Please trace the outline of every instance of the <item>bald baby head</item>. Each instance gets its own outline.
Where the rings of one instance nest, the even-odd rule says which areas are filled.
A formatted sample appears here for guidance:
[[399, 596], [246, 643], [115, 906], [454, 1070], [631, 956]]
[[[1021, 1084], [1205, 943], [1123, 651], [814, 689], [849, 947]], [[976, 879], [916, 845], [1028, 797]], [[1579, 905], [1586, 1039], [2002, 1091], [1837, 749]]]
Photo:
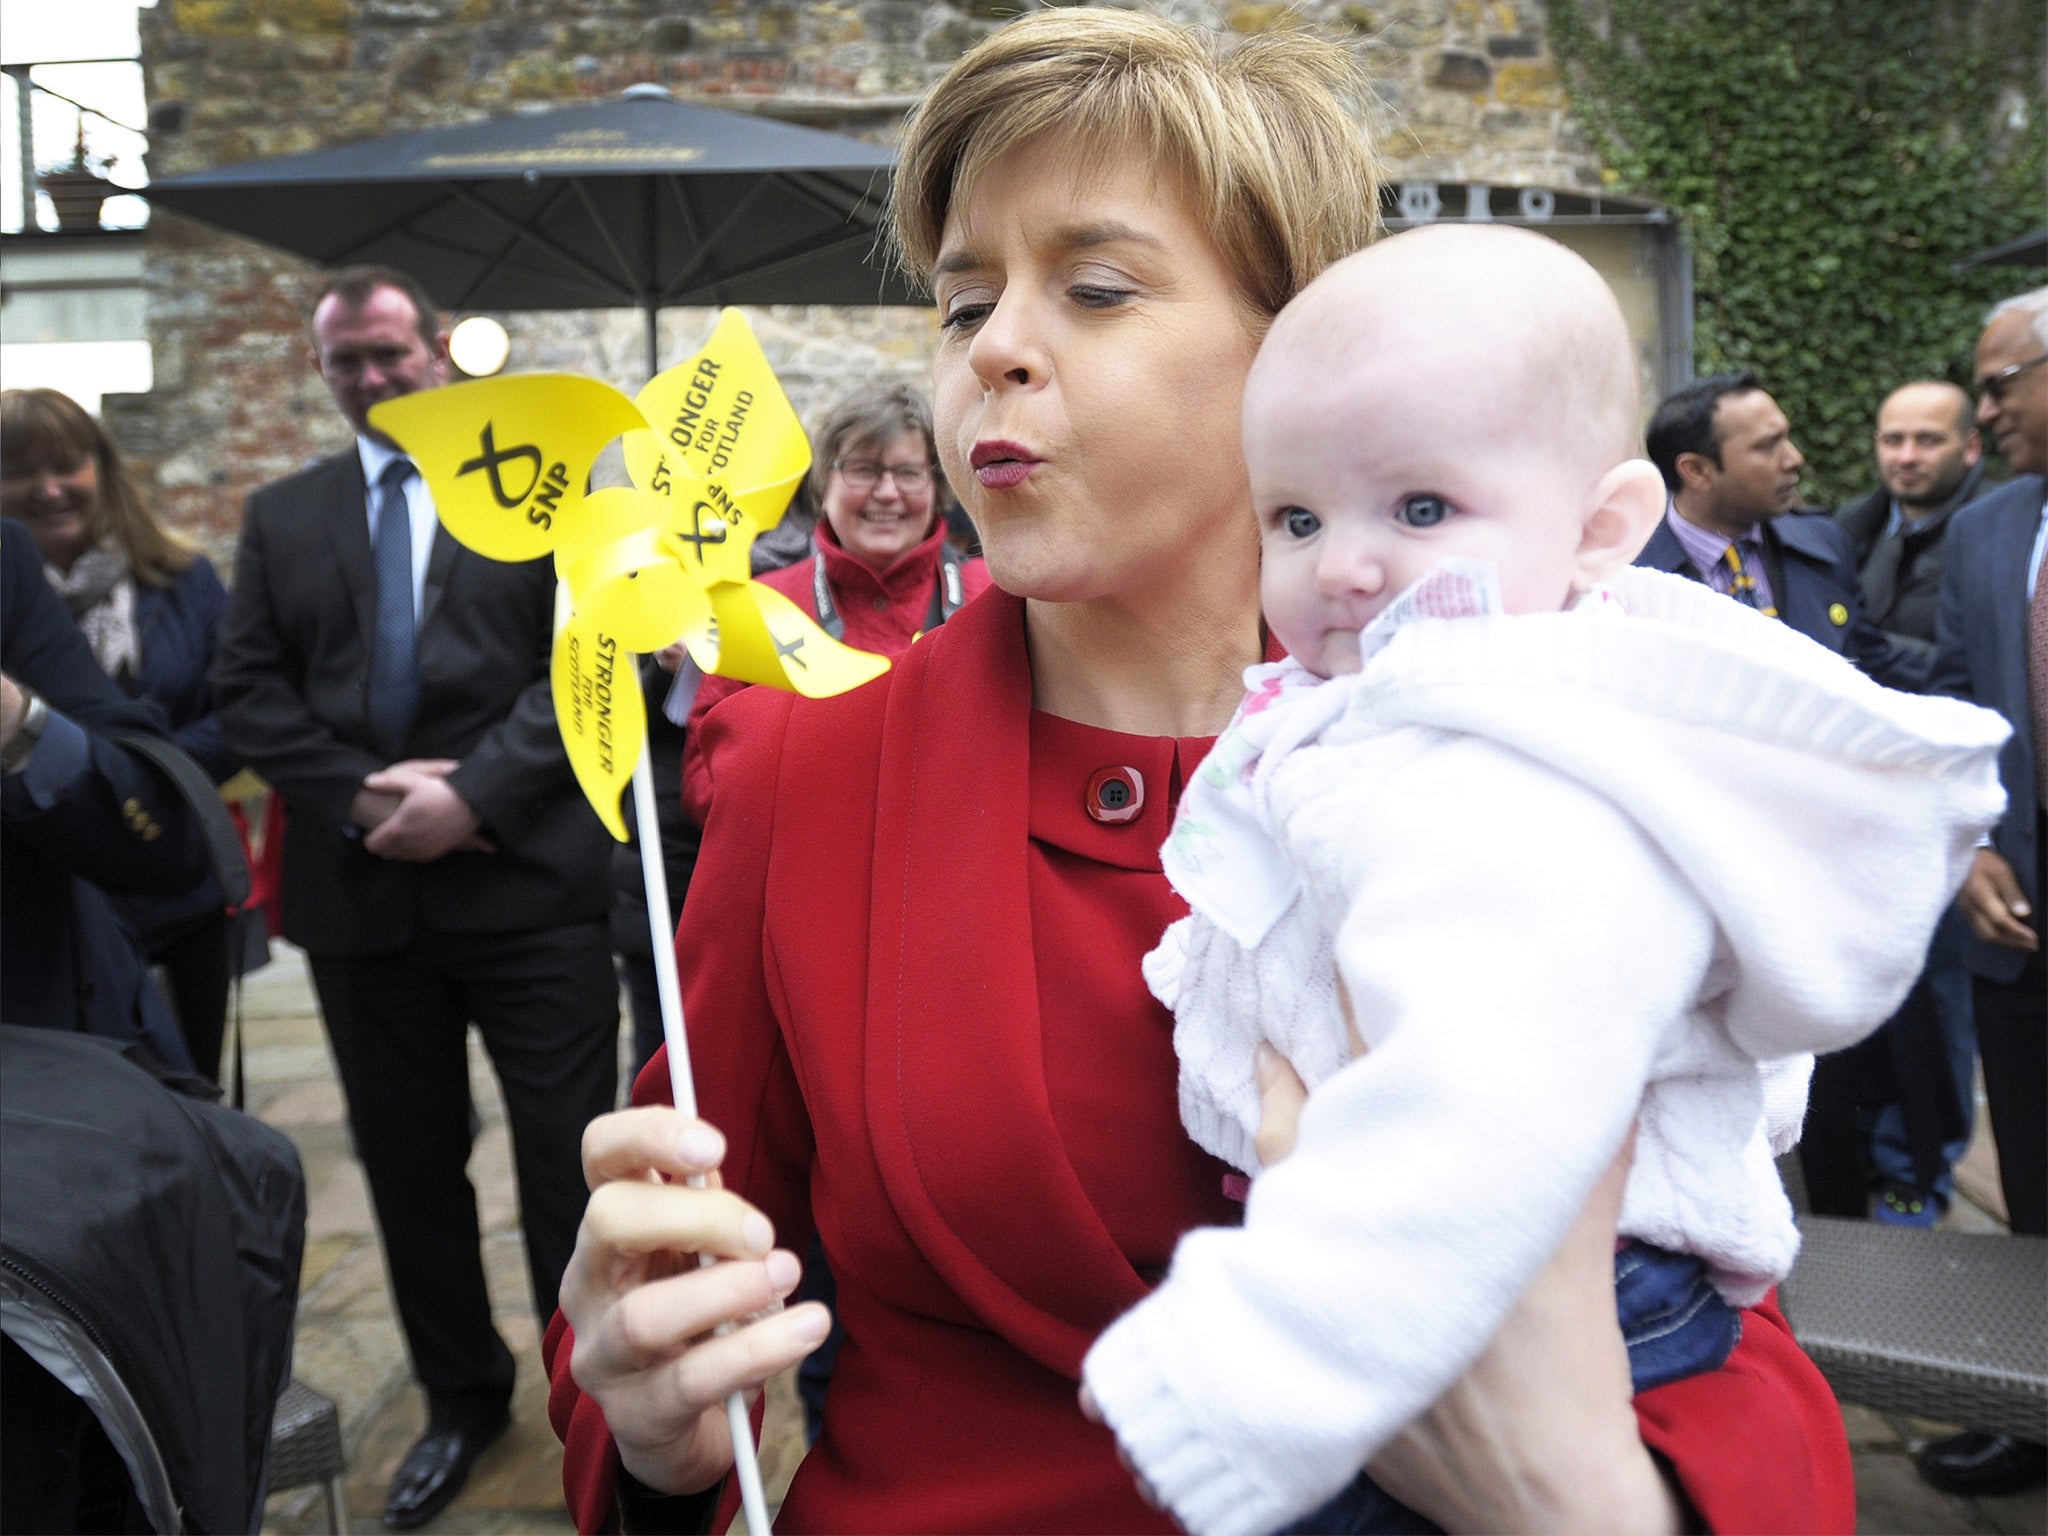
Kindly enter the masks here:
[[[1636, 355], [1619, 307], [1603, 280], [1580, 257], [1542, 236], [1499, 226], [1440, 225], [1396, 235], [1331, 267], [1279, 315], [1261, 349], [1247, 383], [1244, 416], [1246, 454], [1262, 528], [1264, 597], [1274, 631], [1311, 667], [1307, 631], [1320, 622], [1336, 635], [1356, 628], [1443, 558], [1459, 555], [1493, 562], [1510, 612], [1553, 611], [1636, 554], [1664, 503], [1655, 469], [1635, 456], [1639, 435]], [[1341, 604], [1318, 603], [1301, 623], [1275, 615], [1289, 586], [1348, 593]]]
[[1283, 365], [1275, 354], [1289, 354], [1355, 379], [1360, 388], [1440, 389], [1446, 409], [1487, 411], [1528, 431], [1554, 432], [1559, 451], [1581, 456], [1594, 475], [1635, 454], [1640, 432], [1636, 355], [1624, 318], [1608, 286], [1585, 260], [1548, 237], [1504, 226], [1450, 224], [1422, 227], [1385, 240], [1337, 263], [1311, 284], [1278, 318], [1258, 366]]

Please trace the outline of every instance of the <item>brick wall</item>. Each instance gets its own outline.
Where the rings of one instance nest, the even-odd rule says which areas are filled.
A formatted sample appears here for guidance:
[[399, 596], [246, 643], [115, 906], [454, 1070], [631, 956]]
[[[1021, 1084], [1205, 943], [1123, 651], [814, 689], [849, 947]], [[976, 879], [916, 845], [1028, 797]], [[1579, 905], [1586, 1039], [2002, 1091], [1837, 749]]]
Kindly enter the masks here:
[[[140, 14], [153, 176], [164, 177], [370, 135], [485, 117], [533, 103], [601, 98], [635, 82], [658, 81], [681, 95], [888, 142], [918, 91], [1016, 11], [1014, 0], [184, 0], [165, 0]], [[112, 428], [157, 480], [164, 515], [229, 554], [247, 490], [344, 444], [347, 433], [306, 361], [302, 313], [310, 266], [159, 210], [147, 241], [148, 325], [156, 362], [152, 393], [108, 398]], [[1597, 187], [1601, 167], [1567, 109], [1537, 0], [1170, 0], [1152, 0], [1175, 16], [1243, 34], [1307, 21], [1358, 50], [1381, 98], [1372, 125], [1395, 177]], [[925, 376], [934, 328], [924, 311], [780, 308], [755, 314], [761, 337], [801, 412], [868, 378]], [[632, 389], [640, 380], [643, 335], [637, 313], [503, 315], [515, 343], [509, 367], [586, 371]], [[663, 361], [684, 357], [711, 328], [709, 311], [676, 309], [662, 317]]]

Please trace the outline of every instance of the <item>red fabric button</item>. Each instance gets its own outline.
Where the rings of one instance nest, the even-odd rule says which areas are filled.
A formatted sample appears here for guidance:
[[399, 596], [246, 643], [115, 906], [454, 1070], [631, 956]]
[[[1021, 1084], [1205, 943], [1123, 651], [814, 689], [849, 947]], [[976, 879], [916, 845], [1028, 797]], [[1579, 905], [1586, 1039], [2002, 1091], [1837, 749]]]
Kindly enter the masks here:
[[1134, 821], [1140, 814], [1144, 804], [1144, 777], [1135, 769], [1124, 765], [1098, 769], [1088, 780], [1084, 803], [1088, 815], [1097, 822], [1114, 825]]
[[890, 605], [888, 597], [884, 595], [878, 595], [872, 599], [873, 610], [879, 614], [888, 612]]

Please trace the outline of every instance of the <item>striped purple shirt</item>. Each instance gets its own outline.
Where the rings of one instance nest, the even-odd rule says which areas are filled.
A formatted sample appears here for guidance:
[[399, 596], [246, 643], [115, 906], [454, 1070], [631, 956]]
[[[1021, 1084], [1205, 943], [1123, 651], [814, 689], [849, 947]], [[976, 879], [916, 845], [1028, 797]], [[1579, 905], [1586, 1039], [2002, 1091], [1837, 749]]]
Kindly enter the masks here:
[[1760, 525], [1754, 524], [1736, 540], [1692, 523], [1677, 512], [1674, 502], [1668, 502], [1666, 521], [1688, 557], [1713, 589], [1725, 595], [1732, 595], [1732, 574], [1725, 562], [1725, 554], [1731, 542], [1736, 543], [1745, 568], [1755, 581], [1755, 594], [1760, 608], [1768, 609], [1776, 607], [1760, 539]]

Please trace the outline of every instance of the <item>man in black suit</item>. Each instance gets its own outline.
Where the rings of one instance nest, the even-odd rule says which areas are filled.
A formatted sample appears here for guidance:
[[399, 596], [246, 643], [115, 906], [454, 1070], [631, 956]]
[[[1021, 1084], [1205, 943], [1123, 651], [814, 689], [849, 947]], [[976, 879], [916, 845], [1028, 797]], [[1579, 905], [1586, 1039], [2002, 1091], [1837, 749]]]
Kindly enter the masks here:
[[[2048, 851], [2048, 574], [2042, 570], [2048, 538], [2048, 288], [2040, 288], [1995, 308], [1976, 349], [1977, 421], [2018, 477], [1957, 514], [1949, 534], [1932, 688], [1998, 710], [2014, 728], [1998, 765], [2009, 802], [1988, 846], [1980, 848], [1957, 902], [1969, 925], [1963, 956], [1973, 975], [1973, 1005], [1987, 1099], [2011, 1228], [2015, 1233], [2048, 1234], [2048, 975], [2043, 952], [2044, 851]], [[2048, 1448], [2012, 1437], [1972, 1433], [1934, 1443], [1918, 1459], [1923, 1477], [1946, 1491], [1968, 1494], [2015, 1492], [2048, 1478]]]
[[[1879, 488], [1837, 510], [1835, 518], [1850, 538], [1866, 614], [1895, 644], [1931, 663], [1942, 575], [1944, 538], [1951, 516], [1985, 489], [1981, 436], [1975, 424], [1975, 403], [1965, 391], [1945, 380], [1909, 382], [1892, 391], [1880, 406], [1873, 438]], [[1973, 1110], [1975, 1047], [1971, 1023], [1969, 974], [1961, 959], [1962, 918], [1946, 914], [1930, 946], [1926, 968], [1896, 1015], [1885, 1026], [1886, 1034], [1927, 1037], [1894, 1040], [1898, 1057], [1920, 1070], [1890, 1072], [1892, 1081], [1878, 1090], [1868, 1152], [1882, 1187], [1872, 1211], [1879, 1221], [1932, 1227], [1952, 1194], [1949, 1166], [1966, 1147]]]
[[210, 677], [233, 748], [284, 796], [288, 819], [281, 890], [285, 936], [306, 949], [377, 1214], [398, 1309], [428, 1406], [428, 1428], [393, 1477], [384, 1520], [398, 1529], [423, 1524], [458, 1494], [474, 1458], [507, 1427], [515, 1362], [491, 1323], [473, 1191], [464, 1172], [471, 1145], [466, 1026], [478, 1025], [508, 1102], [534, 1305], [543, 1327], [552, 1314], [585, 1202], [579, 1138], [589, 1120], [613, 1107], [618, 1000], [605, 923], [610, 903], [608, 839], [575, 785], [554, 721], [548, 678], [555, 582], [549, 561], [501, 565], [460, 547], [438, 524], [429, 490], [408, 460], [366, 421], [375, 403], [442, 383], [447, 349], [430, 300], [410, 277], [387, 268], [350, 268], [325, 278], [312, 311], [312, 361], [357, 437], [347, 450], [254, 493], [248, 502], [230, 610]]
[[1974, 401], [1954, 383], [1929, 380], [1903, 384], [1884, 399], [1879, 411], [1873, 440], [1880, 487], [1836, 510], [1835, 519], [1849, 536], [1867, 614], [1873, 623], [1907, 650], [1931, 659], [1941, 580], [1943, 537], [1952, 514], [1985, 492], [1981, 436], [1974, 422]]

